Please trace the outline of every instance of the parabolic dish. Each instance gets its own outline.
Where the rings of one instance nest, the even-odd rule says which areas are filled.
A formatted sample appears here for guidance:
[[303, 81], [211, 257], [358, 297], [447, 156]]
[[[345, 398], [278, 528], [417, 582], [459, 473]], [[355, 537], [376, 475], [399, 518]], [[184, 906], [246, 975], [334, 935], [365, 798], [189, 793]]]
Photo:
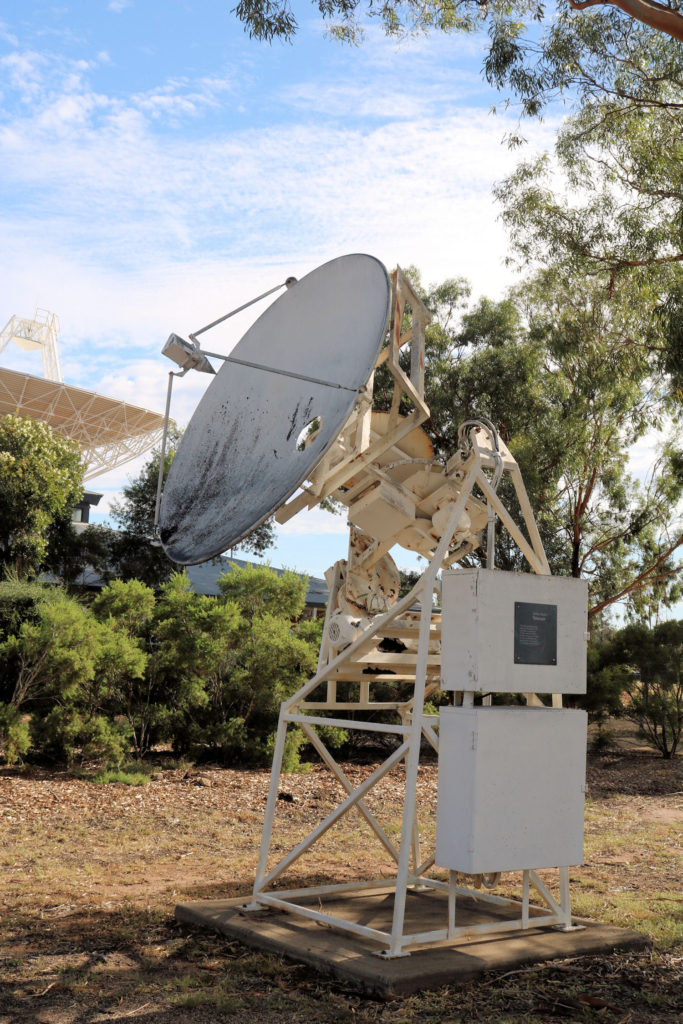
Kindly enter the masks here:
[[161, 414], [112, 398], [56, 381], [2, 367], [0, 371], [0, 417], [13, 414], [45, 422], [55, 431], [79, 443], [86, 467], [85, 480], [90, 479], [136, 458], [161, 440], [164, 420]]
[[[343, 386], [333, 387], [226, 361], [203, 396], [180, 443], [166, 481], [160, 510], [159, 535], [168, 557], [181, 564], [198, 564], [232, 547], [281, 506], [308, 477], [340, 432], [373, 368], [383, 342], [390, 304], [390, 286], [386, 268], [374, 257], [355, 253], [324, 264], [293, 285], [262, 314], [231, 353], [231, 357]], [[316, 420], [321, 428], [302, 451], [296, 445], [302, 431]]]

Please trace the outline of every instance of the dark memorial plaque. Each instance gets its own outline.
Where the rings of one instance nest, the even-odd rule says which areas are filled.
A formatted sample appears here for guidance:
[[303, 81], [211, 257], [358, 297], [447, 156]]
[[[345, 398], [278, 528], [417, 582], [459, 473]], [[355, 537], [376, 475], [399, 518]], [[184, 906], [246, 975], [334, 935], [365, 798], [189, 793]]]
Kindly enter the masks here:
[[557, 605], [515, 602], [514, 637], [514, 660], [516, 664], [557, 665]]

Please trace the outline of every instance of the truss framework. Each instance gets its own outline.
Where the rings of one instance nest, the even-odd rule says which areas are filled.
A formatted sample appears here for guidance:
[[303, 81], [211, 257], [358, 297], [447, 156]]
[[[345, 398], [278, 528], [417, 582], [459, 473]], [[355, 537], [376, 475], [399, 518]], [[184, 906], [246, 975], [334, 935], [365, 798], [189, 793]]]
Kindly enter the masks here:
[[56, 431], [78, 443], [87, 467], [84, 479], [88, 480], [102, 473], [122, 465], [138, 457], [161, 440], [164, 416], [143, 408], [62, 383], [0, 367], [0, 416], [11, 414], [29, 417], [46, 422]]
[[12, 316], [0, 333], [0, 354], [12, 341], [25, 350], [41, 349], [43, 375], [45, 379], [58, 382], [62, 380], [58, 354], [57, 340], [59, 332], [59, 321], [56, 315], [46, 310], [36, 309], [33, 319]]
[[[425, 701], [439, 686], [441, 671], [439, 649], [441, 617], [432, 604], [440, 570], [454, 564], [473, 548], [463, 531], [467, 510], [485, 509], [489, 523], [498, 516], [536, 574], [548, 575], [550, 570], [518, 466], [504, 446], [496, 447], [487, 433], [475, 429], [439, 477], [437, 490], [420, 503], [431, 514], [434, 496], [446, 495], [447, 516], [437, 540], [420, 519], [414, 547], [429, 557], [429, 565], [411, 592], [371, 619], [359, 635], [343, 649], [333, 646], [330, 627], [349, 566], [339, 561], [328, 574], [330, 592], [317, 673], [281, 707], [258, 863], [249, 912], [269, 907], [297, 914], [377, 941], [381, 956], [400, 957], [419, 947], [453, 941], [460, 936], [549, 925], [572, 928], [568, 868], [559, 868], [559, 900], [553, 895], [534, 869], [523, 870], [521, 900], [511, 900], [490, 892], [499, 878], [482, 880], [487, 891], [460, 885], [453, 870], [446, 880], [434, 876], [434, 853], [423, 851], [416, 802], [420, 749], [423, 738], [438, 752], [439, 739], [437, 719], [425, 711]], [[386, 362], [396, 383], [388, 421], [381, 432], [372, 429], [372, 380], [337, 442], [314, 472], [309, 485], [278, 512], [282, 523], [301, 509], [332, 495], [350, 507], [350, 520], [355, 499], [383, 482], [405, 498], [408, 489], [387, 474], [404, 456], [399, 444], [430, 414], [424, 399], [424, 328], [429, 316], [400, 270], [394, 275], [394, 307], [388, 343], [376, 365]], [[273, 865], [270, 856], [287, 730], [292, 726], [301, 729], [346, 794], [336, 808], [298, 844]], [[332, 827], [355, 808], [397, 866], [394, 878], [273, 891], [274, 884]], [[390, 734], [398, 739], [398, 747], [355, 789], [317, 731], [322, 727]], [[395, 889], [392, 931], [381, 931], [301, 904], [301, 898], [389, 887]], [[394, 843], [366, 803], [366, 796], [394, 767], [402, 763], [405, 771], [404, 810], [399, 844]], [[407, 892], [424, 886], [447, 894], [447, 911], [442, 929], [416, 934], [403, 933]], [[495, 904], [516, 908], [520, 916], [506, 922], [464, 927], [458, 925], [457, 898], [465, 894]], [[390, 536], [348, 555], [369, 568], [384, 557], [396, 539]], [[505, 471], [512, 482], [524, 524], [520, 527], [497, 494], [497, 484]], [[373, 699], [373, 687], [379, 683], [406, 687], [410, 696], [386, 700]], [[411, 329], [401, 336], [400, 328], [406, 302], [413, 312]], [[400, 653], [380, 649], [380, 642], [388, 638], [403, 641]], [[410, 342], [410, 372], [400, 367], [399, 350]], [[397, 721], [379, 723], [371, 717], [377, 712], [393, 712]], [[410, 399], [414, 410], [404, 417], [398, 410], [404, 395]], [[473, 691], [455, 695], [465, 705], [474, 703]], [[530, 706], [542, 703], [534, 693], [523, 695]], [[544, 907], [531, 907], [532, 888]], [[553, 707], [562, 707], [561, 694], [553, 694]]]

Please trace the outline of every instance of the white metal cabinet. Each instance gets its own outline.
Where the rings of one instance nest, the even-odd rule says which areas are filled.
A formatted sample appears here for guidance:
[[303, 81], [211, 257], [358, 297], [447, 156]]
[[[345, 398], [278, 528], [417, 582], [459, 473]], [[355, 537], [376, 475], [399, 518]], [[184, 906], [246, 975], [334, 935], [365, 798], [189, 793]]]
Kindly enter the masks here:
[[442, 606], [444, 627], [442, 631], [442, 688], [448, 690], [488, 692], [586, 693], [587, 583], [582, 580], [480, 569], [463, 569], [443, 573], [442, 584]]
[[467, 873], [483, 873], [580, 864], [583, 859], [583, 828], [587, 715], [584, 711], [520, 707], [441, 708], [440, 723], [436, 847], [436, 865]]

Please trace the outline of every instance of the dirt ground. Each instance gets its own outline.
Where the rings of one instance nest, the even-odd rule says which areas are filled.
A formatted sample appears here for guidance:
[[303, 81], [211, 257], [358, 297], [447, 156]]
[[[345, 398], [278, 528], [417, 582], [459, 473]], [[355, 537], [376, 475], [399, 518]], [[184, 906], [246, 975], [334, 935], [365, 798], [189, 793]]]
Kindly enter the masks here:
[[[670, 764], [632, 742], [607, 755], [589, 759], [585, 865], [571, 871], [575, 913], [643, 931], [653, 940], [653, 952], [590, 957], [538, 965], [464, 985], [385, 1003], [363, 998], [347, 987], [319, 978], [310, 969], [245, 949], [225, 939], [175, 925], [172, 908], [177, 901], [247, 894], [253, 878], [268, 779], [268, 772], [159, 766], [146, 786], [99, 785], [64, 772], [33, 769], [0, 770], [0, 1024], [100, 1024], [131, 1020], [141, 1024], [284, 1021], [303, 1022], [504, 1022], [525, 1021], [679, 1022], [683, 1013], [683, 900], [681, 895], [683, 814], [683, 758]], [[304, 882], [390, 875], [392, 867], [359, 818], [329, 832], [311, 857], [299, 863], [295, 878]], [[324, 767], [314, 766], [309, 773], [284, 776], [278, 806], [277, 853], [287, 850], [339, 801], [339, 790]], [[400, 824], [402, 769], [396, 769], [367, 801], [392, 835]], [[436, 803], [436, 764], [421, 770], [419, 804], [427, 818]], [[358, 782], [373, 770], [371, 764], [343, 766], [352, 781]]]

